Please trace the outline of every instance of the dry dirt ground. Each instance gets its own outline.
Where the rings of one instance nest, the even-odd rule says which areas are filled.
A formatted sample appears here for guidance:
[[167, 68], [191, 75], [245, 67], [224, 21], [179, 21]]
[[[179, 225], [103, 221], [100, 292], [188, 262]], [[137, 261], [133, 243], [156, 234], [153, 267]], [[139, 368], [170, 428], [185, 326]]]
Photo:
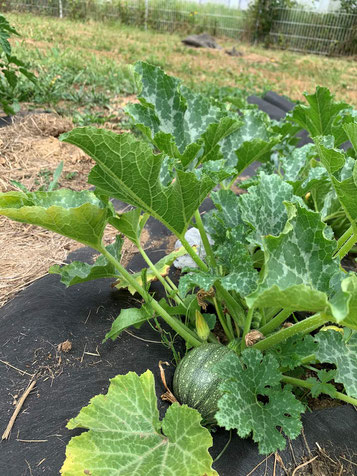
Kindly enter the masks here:
[[[72, 121], [55, 114], [33, 113], [17, 117], [9, 126], [0, 128], [0, 193], [18, 190], [10, 181], [17, 181], [26, 186], [28, 190], [33, 191], [52, 180], [50, 175], [63, 160], [63, 169], [59, 182], [60, 186], [76, 190], [88, 189], [87, 176], [94, 163], [84, 152], [72, 145], [61, 142], [58, 137], [63, 133], [74, 128]], [[35, 226], [12, 221], [5, 217], [0, 217], [0, 308], [23, 288], [46, 274], [51, 265], [63, 263], [68, 253], [82, 246], [75, 241]], [[134, 251], [128, 242], [122, 252], [124, 262], [128, 260], [130, 254]], [[108, 245], [115, 236], [114, 230], [108, 227], [105, 234], [105, 241]]]

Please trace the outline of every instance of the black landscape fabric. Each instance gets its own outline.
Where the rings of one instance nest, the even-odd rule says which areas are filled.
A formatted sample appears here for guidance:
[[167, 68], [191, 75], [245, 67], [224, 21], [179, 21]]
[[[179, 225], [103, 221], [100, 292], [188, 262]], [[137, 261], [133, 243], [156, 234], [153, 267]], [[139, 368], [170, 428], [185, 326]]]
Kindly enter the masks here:
[[[1, 335], [0, 340], [0, 423], [1, 432], [5, 429], [14, 409], [14, 405], [28, 385], [31, 374], [38, 373], [36, 387], [28, 397], [13, 427], [9, 440], [0, 443], [0, 476], [57, 475], [65, 459], [65, 447], [71, 437], [79, 434], [81, 430], [69, 431], [65, 427], [69, 419], [76, 416], [94, 395], [108, 391], [109, 379], [116, 375], [134, 371], [140, 374], [149, 369], [154, 373], [161, 418], [166, 410], [167, 404], [161, 401], [160, 396], [164, 391], [160, 378], [158, 364], [160, 360], [172, 363], [166, 370], [166, 376], [170, 387], [174, 370], [172, 352], [161, 344], [159, 333], [148, 324], [124, 334], [114, 342], [101, 343], [113, 320], [123, 308], [140, 306], [140, 302], [126, 291], [113, 290], [111, 279], [104, 279], [73, 286], [67, 289], [61, 284], [58, 275], [48, 275], [29, 286], [0, 310]], [[347, 405], [306, 414], [303, 418], [305, 439], [301, 436], [279, 454], [285, 466], [292, 468], [300, 461], [303, 455], [309, 456], [307, 445], [313, 450], [317, 443], [328, 450], [330, 455], [343, 453], [350, 460], [357, 446], [357, 413], [353, 407]], [[258, 454], [257, 447], [251, 439], [241, 440], [234, 432], [230, 445], [214, 465], [220, 476], [269, 475], [286, 474], [273, 456], [267, 459]], [[151, 250], [151, 258], [155, 262], [165, 254], [165, 241], [169, 232], [155, 220], [149, 219], [147, 226], [152, 241], [156, 241], [156, 249]], [[273, 93], [258, 101], [259, 106], [273, 117], [286, 114], [288, 101]], [[229, 440], [229, 432], [218, 430], [214, 435], [212, 457], [216, 458]], [[93, 258], [93, 251], [87, 247], [70, 254], [70, 260], [80, 260], [90, 262]], [[145, 264], [137, 254], [127, 266], [135, 272]], [[67, 340], [73, 344], [69, 353], [60, 352], [57, 346]], [[178, 351], [183, 351], [183, 343], [178, 340], [176, 344]], [[212, 203], [208, 199], [204, 204], [204, 208], [209, 209]], [[163, 245], [157, 248], [160, 239]], [[18, 369], [7, 366], [6, 362]]]

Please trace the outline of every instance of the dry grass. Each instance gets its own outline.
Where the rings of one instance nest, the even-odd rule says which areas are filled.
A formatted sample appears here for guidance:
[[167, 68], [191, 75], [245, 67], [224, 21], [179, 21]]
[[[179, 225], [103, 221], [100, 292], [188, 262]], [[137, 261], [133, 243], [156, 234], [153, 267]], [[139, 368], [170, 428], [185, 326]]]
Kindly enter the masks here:
[[[68, 144], [61, 143], [57, 137], [62, 133], [72, 129], [73, 125], [71, 121], [52, 114], [32, 114], [16, 120], [12, 125], [0, 129], [0, 192], [16, 190], [9, 180], [21, 181], [30, 191], [36, 189], [44, 179], [38, 176], [39, 171], [44, 168], [53, 171], [60, 161], [64, 161], [64, 169], [67, 173], [79, 171], [76, 182], [71, 183], [72, 187], [79, 190], [83, 188], [82, 176], [86, 176], [84, 169], [90, 170], [91, 161], [83, 152]], [[0, 308], [21, 290], [35, 280], [45, 275], [51, 265], [63, 263], [69, 253], [80, 246], [77, 242], [35, 226], [11, 221], [5, 217], [0, 217], [0, 241], [1, 257], [0, 280]]]

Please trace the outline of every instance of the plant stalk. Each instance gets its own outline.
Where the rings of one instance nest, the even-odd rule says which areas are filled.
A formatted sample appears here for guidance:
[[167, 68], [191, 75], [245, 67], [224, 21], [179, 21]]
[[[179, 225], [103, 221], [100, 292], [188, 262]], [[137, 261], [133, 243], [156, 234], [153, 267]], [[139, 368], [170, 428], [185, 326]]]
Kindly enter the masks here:
[[[241, 304], [232, 297], [228, 291], [224, 289], [222, 285], [216, 281], [215, 286], [222, 299], [224, 300], [229, 311], [233, 319], [238, 321], [239, 325], [243, 326], [244, 324], [245, 313], [244, 309]], [[180, 241], [188, 253], [198, 266], [204, 271], [208, 271], [210, 269], [208, 267], [196, 253], [194, 249], [188, 243], [184, 236], [179, 236]]]
[[217, 301], [216, 297], [213, 297], [213, 301], [219, 320], [226, 335], [229, 340], [230, 341], [234, 339], [234, 337], [233, 333], [231, 333], [229, 328], [228, 327], [225, 317], [223, 313], [220, 305]]
[[342, 260], [354, 246], [356, 244], [357, 240], [357, 234], [353, 232], [349, 239], [345, 242], [337, 252], [334, 257], [336, 257], [338, 256], [340, 260]]
[[319, 313], [293, 325], [293, 326], [281, 330], [265, 339], [258, 342], [251, 347], [258, 349], [262, 351], [266, 350], [276, 345], [294, 335], [300, 333], [309, 333], [318, 328], [329, 321], [330, 319], [326, 314]]
[[199, 231], [200, 235], [209, 263], [212, 267], [212, 268], [216, 269], [218, 268], [216, 260], [211, 246], [208, 239], [200, 214], [199, 210], [196, 210], [195, 214], [194, 215], [197, 227]]
[[260, 328], [259, 330], [262, 334], [266, 335], [270, 333], [278, 327], [291, 315], [292, 311], [287, 309], [282, 309], [276, 316], [265, 325]]
[[115, 258], [103, 247], [99, 251], [106, 257], [108, 261], [112, 263], [121, 274], [127, 282], [131, 284], [136, 291], [143, 297], [146, 302], [149, 302], [153, 309], [164, 319], [166, 323], [186, 341], [193, 346], [196, 347], [200, 346], [203, 342], [198, 337], [180, 321], [176, 318], [168, 314], [155, 299], [150, 297], [147, 292]]
[[[310, 383], [304, 380], [291, 377], [287, 376], [283, 376], [282, 381], [285, 383], [290, 384], [294, 386], [298, 386], [312, 390], [310, 389], [313, 387], [313, 383]], [[334, 398], [336, 398], [345, 402], [356, 406], [357, 404], [357, 399], [336, 391]]]
[[338, 239], [335, 253], [339, 252], [338, 251], [346, 242], [353, 234], [354, 232], [352, 225], [351, 225], [342, 236]]
[[[169, 295], [174, 299], [177, 304], [179, 304], [184, 305], [184, 304], [181, 298], [176, 294], [177, 290], [173, 289], [166, 280], [165, 280], [156, 267], [152, 262], [142, 247], [138, 242], [137, 245], [139, 251], [143, 257], [145, 261], [156, 277], [160, 282]], [[172, 297], [172, 291], [175, 291], [175, 293]]]
[[251, 308], [250, 308], [247, 314], [246, 321], [245, 319], [244, 327], [241, 344], [242, 351], [246, 348], [245, 337], [249, 332], [251, 327], [252, 318], [254, 311], [254, 307], [253, 307]]

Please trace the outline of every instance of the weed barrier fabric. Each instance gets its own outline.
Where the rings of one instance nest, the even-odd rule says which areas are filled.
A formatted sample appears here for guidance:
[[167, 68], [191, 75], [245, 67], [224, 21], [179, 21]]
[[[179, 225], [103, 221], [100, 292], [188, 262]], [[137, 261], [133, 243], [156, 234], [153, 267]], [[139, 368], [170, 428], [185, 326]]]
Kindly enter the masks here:
[[[101, 343], [113, 320], [124, 307], [138, 306], [137, 296], [132, 296], [126, 291], [112, 290], [110, 279], [103, 279], [66, 288], [61, 284], [57, 275], [47, 275], [23, 291], [0, 311], [0, 323], [2, 330], [0, 346], [0, 379], [0, 423], [3, 432], [14, 409], [14, 400], [18, 400], [31, 379], [30, 374], [37, 373], [35, 388], [28, 397], [15, 423], [9, 440], [1, 442], [0, 465], [0, 474], [5, 476], [57, 474], [65, 459], [65, 447], [71, 437], [80, 434], [81, 430], [68, 431], [65, 427], [69, 419], [77, 415], [93, 396], [107, 391], [110, 377], [132, 371], [142, 374], [148, 368], [154, 373], [161, 419], [167, 408], [167, 403], [160, 400], [160, 396], [164, 391], [160, 378], [158, 364], [159, 360], [171, 363], [165, 370], [167, 381], [171, 385], [174, 368], [172, 364], [172, 352], [161, 344], [159, 333], [148, 324], [123, 334], [114, 342]], [[306, 440], [312, 449], [317, 443], [323, 448], [332, 448], [337, 455], [341, 452], [349, 458], [357, 446], [357, 413], [352, 406], [345, 406], [309, 413], [303, 417]], [[257, 447], [251, 439], [242, 440], [233, 431], [231, 444], [214, 466], [221, 476], [238, 476], [245, 475], [266, 458], [258, 454]], [[304, 438], [300, 437], [279, 454], [286, 467], [294, 467], [294, 459], [301, 462], [301, 457], [309, 454]], [[222, 451], [229, 438], [229, 432], [220, 429], [213, 434], [214, 445], [211, 451], [214, 459]], [[90, 248], [83, 248], [71, 254], [70, 258], [91, 262], [94, 254]], [[274, 458], [267, 459], [267, 473], [263, 464], [253, 474], [273, 474]], [[72, 343], [72, 349], [67, 353], [59, 351], [57, 345], [67, 340]], [[144, 264], [135, 256], [128, 267], [135, 270]], [[151, 232], [161, 232], [161, 224], [151, 223]], [[183, 352], [183, 343], [177, 340], [175, 346], [176, 350]], [[278, 467], [275, 474], [284, 474]], [[11, 364], [19, 370], [7, 366], [4, 362]], [[151, 254], [151, 259], [160, 259], [161, 255], [155, 257]], [[160, 290], [156, 285], [155, 290], [158, 294]]]
[[[132, 296], [125, 290], [119, 291], [110, 287], [114, 280], [104, 279], [64, 288], [58, 275], [47, 275], [30, 286], [0, 310], [0, 323], [2, 331], [0, 339], [0, 417], [1, 433], [5, 429], [17, 402], [31, 380], [31, 374], [36, 374], [36, 386], [26, 400], [12, 429], [10, 439], [0, 444], [0, 476], [56, 475], [64, 462], [66, 445], [73, 436], [80, 434], [81, 430], [68, 431], [65, 427], [69, 419], [76, 416], [93, 396], [107, 391], [110, 378], [133, 370], [139, 374], [149, 369], [154, 373], [161, 419], [168, 405], [159, 398], [164, 391], [157, 366], [160, 360], [172, 363], [164, 370], [170, 387], [174, 370], [171, 351], [160, 343], [160, 334], [147, 323], [140, 328], [126, 331], [114, 342], [101, 343], [113, 320], [123, 308], [141, 306], [137, 296]], [[317, 442], [331, 456], [344, 454], [351, 461], [357, 446], [357, 413], [353, 407], [347, 405], [305, 414], [303, 418], [305, 438], [301, 436], [279, 454], [286, 468], [297, 467], [304, 455], [309, 458], [309, 447], [314, 450]], [[273, 456], [266, 458], [258, 454], [258, 449], [252, 439], [241, 439], [232, 431], [232, 439], [227, 449], [214, 465], [220, 476], [271, 475], [286, 474]], [[149, 253], [154, 263], [164, 255], [170, 233], [156, 220], [150, 219], [146, 225], [153, 248]], [[214, 444], [211, 450], [214, 459], [218, 456], [229, 440], [230, 433], [220, 428], [213, 434]], [[94, 252], [89, 248], [83, 248], [70, 255], [70, 260], [92, 261]], [[130, 262], [127, 268], [135, 272], [146, 264], [138, 253]], [[71, 341], [72, 349], [67, 353], [58, 350], [58, 345], [67, 340]], [[211, 209], [212, 202], [206, 199], [200, 211]], [[182, 353], [184, 346], [177, 339], [174, 347]], [[160, 288], [155, 282], [152, 288], [159, 298]], [[114, 200], [114, 206], [119, 210], [122, 204]], [[287, 112], [281, 107], [282, 118]], [[275, 103], [270, 106], [279, 109]]]
[[[34, 476], [41, 474], [52, 475], [57, 474], [64, 461], [65, 447], [70, 438], [81, 432], [64, 429], [68, 419], [77, 415], [81, 408], [86, 405], [94, 395], [107, 392], [110, 378], [133, 370], [140, 374], [149, 368], [155, 375], [158, 396], [165, 392], [160, 382], [158, 361], [172, 361], [172, 352], [161, 344], [159, 333], [148, 324], [124, 334], [118, 339], [101, 344], [106, 332], [110, 330], [112, 320], [119, 314], [121, 309], [141, 305], [136, 296], [132, 296], [126, 291], [112, 290], [112, 279], [103, 279], [65, 288], [56, 275], [47, 275], [23, 291], [0, 311], [1, 334], [0, 349], [0, 412], [1, 432], [3, 432], [14, 410], [14, 401], [19, 399], [31, 379], [30, 374], [37, 374], [35, 388], [28, 397], [14, 425], [9, 440], [1, 442], [0, 463], [0, 474], [4, 476], [17, 476], [29, 473], [30, 466]], [[94, 252], [89, 248], [83, 248], [71, 254], [71, 260], [92, 261]], [[67, 340], [71, 341], [72, 349], [67, 353], [58, 351], [57, 345]], [[166, 370], [167, 381], [170, 386], [174, 368], [171, 364]], [[167, 404], [158, 399], [161, 417], [165, 414]], [[19, 370], [10, 367], [2, 362], [7, 362]], [[178, 342], [178, 350], [183, 346]]]

